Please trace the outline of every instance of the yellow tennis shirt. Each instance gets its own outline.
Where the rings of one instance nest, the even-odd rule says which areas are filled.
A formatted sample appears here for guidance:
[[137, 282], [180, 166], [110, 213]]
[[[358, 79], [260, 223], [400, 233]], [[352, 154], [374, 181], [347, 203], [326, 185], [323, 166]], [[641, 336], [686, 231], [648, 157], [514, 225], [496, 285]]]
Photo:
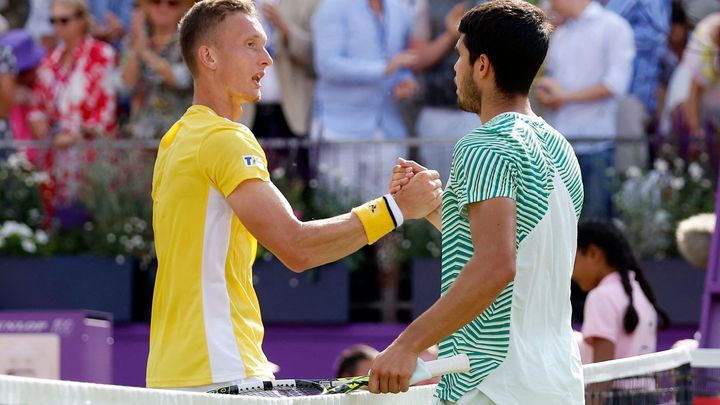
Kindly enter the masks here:
[[261, 347], [264, 332], [257, 298], [252, 283], [252, 266], [256, 252], [257, 242], [235, 215], [226, 199], [243, 181], [250, 179], [269, 181], [265, 154], [250, 130], [244, 126], [219, 116], [208, 107], [194, 104], [161, 140], [154, 169], [152, 189], [153, 209], [153, 224], [158, 262], [158, 269], [153, 299], [147, 379], [147, 387], [179, 387], [204, 385], [256, 376], [271, 377], [272, 373]]

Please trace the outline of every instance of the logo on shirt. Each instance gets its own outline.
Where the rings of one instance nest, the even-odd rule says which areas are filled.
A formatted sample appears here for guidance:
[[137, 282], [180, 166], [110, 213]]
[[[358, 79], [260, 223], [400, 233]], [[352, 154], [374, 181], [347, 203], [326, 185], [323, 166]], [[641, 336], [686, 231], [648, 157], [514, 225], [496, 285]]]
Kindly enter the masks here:
[[249, 167], [253, 167], [264, 168], [264, 163], [261, 157], [253, 155], [243, 155], [243, 160], [246, 166]]

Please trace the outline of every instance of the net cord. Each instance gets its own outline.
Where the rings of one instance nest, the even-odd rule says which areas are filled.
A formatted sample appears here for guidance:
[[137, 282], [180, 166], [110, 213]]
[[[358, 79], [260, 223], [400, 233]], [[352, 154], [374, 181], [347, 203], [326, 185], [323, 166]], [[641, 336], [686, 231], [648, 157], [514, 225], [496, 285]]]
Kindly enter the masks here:
[[597, 363], [590, 364], [583, 366], [584, 384], [589, 384], [614, 380], [634, 376], [649, 375], [659, 371], [673, 369], [691, 363], [692, 359], [689, 348], [678, 348], [666, 351]]

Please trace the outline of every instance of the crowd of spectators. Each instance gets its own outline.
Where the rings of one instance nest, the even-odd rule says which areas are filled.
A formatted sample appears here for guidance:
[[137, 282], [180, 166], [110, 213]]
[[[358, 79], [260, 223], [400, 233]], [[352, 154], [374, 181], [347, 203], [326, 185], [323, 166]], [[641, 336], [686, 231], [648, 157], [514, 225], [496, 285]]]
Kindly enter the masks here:
[[[391, 141], [412, 137], [446, 140], [445, 147], [421, 146], [417, 158], [447, 177], [453, 142], [479, 125], [478, 117], [457, 108], [454, 79], [458, 22], [465, 10], [482, 1], [438, 0], [369, 0], [348, 2], [339, 0], [256, 0], [260, 20], [268, 36], [267, 48], [274, 61], [263, 80], [263, 99], [256, 105], [246, 106], [242, 120], [260, 138], [309, 139], [321, 147], [294, 155], [269, 150], [270, 163], [290, 157], [303, 177], [320, 167], [332, 168], [333, 176], [372, 195], [382, 191], [385, 181], [372, 173], [387, 174], [396, 157], [409, 154], [403, 144]], [[716, 166], [720, 158], [720, 50], [720, 0], [546, 0], [537, 2], [549, 12], [557, 25], [546, 63], [532, 91], [536, 110], [573, 143], [583, 171], [588, 215], [612, 215], [605, 168], [647, 164], [667, 142], [677, 143], [681, 157], [691, 159], [705, 151]], [[0, 140], [46, 139], [52, 146], [48, 154], [30, 150], [30, 158], [55, 179], [49, 198], [54, 208], [72, 207], [83, 165], [94, 158], [89, 141], [97, 138], [158, 140], [192, 102], [192, 78], [182, 59], [175, 27], [194, 0], [50, 0], [0, 1]], [[633, 147], [617, 141], [618, 137], [637, 139]], [[361, 154], [353, 142], [364, 144]], [[8, 153], [0, 146], [0, 159]]]

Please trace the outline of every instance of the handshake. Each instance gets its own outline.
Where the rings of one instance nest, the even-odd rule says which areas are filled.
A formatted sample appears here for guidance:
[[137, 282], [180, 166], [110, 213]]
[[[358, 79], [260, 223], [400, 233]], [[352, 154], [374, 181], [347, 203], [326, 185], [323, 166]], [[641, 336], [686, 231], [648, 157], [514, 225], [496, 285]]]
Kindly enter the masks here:
[[412, 161], [398, 158], [398, 164], [393, 167], [391, 179], [388, 188], [389, 192], [394, 198], [403, 214], [403, 218], [410, 219], [430, 218], [428, 216], [439, 216], [442, 200], [442, 184], [437, 171], [428, 169]]

